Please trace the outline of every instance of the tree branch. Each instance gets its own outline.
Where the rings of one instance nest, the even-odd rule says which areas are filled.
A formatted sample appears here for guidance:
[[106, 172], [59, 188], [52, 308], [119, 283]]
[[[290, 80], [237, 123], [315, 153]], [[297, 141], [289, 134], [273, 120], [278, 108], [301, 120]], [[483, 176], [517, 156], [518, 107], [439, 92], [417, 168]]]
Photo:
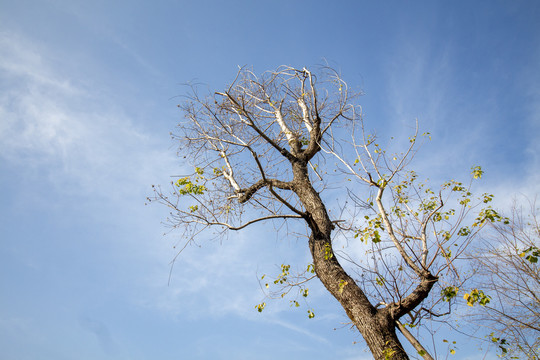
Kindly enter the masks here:
[[272, 215], [259, 218], [249, 221], [238, 226], [233, 226], [229, 224], [221, 222], [207, 222], [207, 225], [212, 226], [222, 226], [227, 228], [230, 230], [240, 230], [252, 224], [262, 221], [266, 220], [283, 218], [284, 219], [290, 218], [299, 219], [303, 218], [303, 216], [299, 215], [294, 215], [290, 214], [292, 215]]

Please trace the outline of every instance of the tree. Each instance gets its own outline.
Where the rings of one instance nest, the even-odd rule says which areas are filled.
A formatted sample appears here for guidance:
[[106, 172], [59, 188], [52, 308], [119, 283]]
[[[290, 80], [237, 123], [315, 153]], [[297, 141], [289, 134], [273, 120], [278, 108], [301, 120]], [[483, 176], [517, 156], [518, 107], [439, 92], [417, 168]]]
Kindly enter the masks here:
[[476, 278], [479, 286], [492, 295], [492, 301], [484, 307], [479, 309], [478, 314], [475, 318], [493, 331], [490, 336], [491, 340], [499, 346], [503, 354], [512, 355], [522, 355], [530, 359], [540, 359], [540, 224], [538, 220], [538, 211], [533, 201], [530, 205], [530, 211], [524, 212], [520, 206], [514, 203], [509, 220], [505, 223], [493, 224], [491, 231], [482, 243], [482, 250], [476, 253], [475, 258], [478, 263], [476, 267], [478, 271]]
[[[172, 136], [181, 142], [180, 150], [195, 166], [195, 172], [172, 183], [170, 194], [155, 186], [155, 199], [173, 208], [169, 220], [172, 225], [183, 230], [187, 244], [207, 229], [215, 228], [222, 234], [230, 230], [236, 231], [263, 221], [301, 222], [305, 224], [307, 243], [313, 260], [305, 272], [296, 276], [303, 281], [293, 281], [289, 265], [282, 265], [282, 272], [273, 283], [286, 287], [296, 287], [307, 297], [306, 283], [312, 273], [338, 301], [363, 337], [375, 359], [408, 359], [407, 355], [396, 333], [396, 328], [405, 329], [399, 320], [406, 316], [408, 326], [420, 325], [423, 320], [446, 315], [463, 283], [457, 270], [460, 256], [485, 223], [500, 220], [500, 216], [490, 207], [479, 209], [476, 205], [490, 203], [492, 196], [488, 194], [473, 198], [468, 186], [454, 180], [444, 183], [439, 191], [434, 191], [413, 172], [405, 169], [414, 156], [419, 139], [418, 126], [402, 152], [391, 154], [381, 147], [376, 137], [365, 129], [360, 107], [354, 103], [358, 95], [352, 92], [336, 71], [323, 67], [317, 76], [309, 70], [283, 66], [259, 76], [242, 67], [233, 82], [223, 91], [201, 97], [196, 86], [181, 107], [186, 119], [179, 125], [180, 133]], [[347, 249], [338, 251], [334, 244], [347, 238], [354, 246], [363, 246], [366, 256], [357, 259]], [[405, 336], [422, 356], [431, 358], [406, 329]], [[323, 195], [330, 191], [340, 197], [336, 202], [325, 199]], [[481, 177], [482, 169], [474, 167], [473, 178]], [[462, 226], [465, 219], [471, 219], [471, 226]], [[262, 312], [264, 302], [256, 308]], [[446, 205], [454, 202], [455, 209]]]

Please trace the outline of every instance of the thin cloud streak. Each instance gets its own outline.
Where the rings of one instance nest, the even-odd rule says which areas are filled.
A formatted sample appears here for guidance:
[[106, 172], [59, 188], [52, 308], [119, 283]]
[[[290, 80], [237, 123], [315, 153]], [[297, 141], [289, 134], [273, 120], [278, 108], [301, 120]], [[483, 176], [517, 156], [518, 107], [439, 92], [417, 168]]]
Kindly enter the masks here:
[[9, 83], [15, 84], [4, 91], [0, 98], [0, 115], [3, 119], [0, 129], [0, 156], [12, 163], [27, 167], [45, 169], [47, 178], [63, 192], [91, 191], [95, 194], [101, 194], [106, 187], [113, 194], [127, 196], [135, 191], [140, 192], [142, 187], [148, 187], [164, 169], [173, 169], [175, 161], [173, 154], [166, 147], [161, 150], [155, 145], [159, 142], [145, 133], [142, 127], [135, 124], [127, 115], [110, 104], [93, 89], [72, 82], [67, 74], [63, 74], [48, 63], [48, 55], [44, 49], [37, 50], [33, 43], [5, 33], [0, 37], [1, 51], [0, 70]]

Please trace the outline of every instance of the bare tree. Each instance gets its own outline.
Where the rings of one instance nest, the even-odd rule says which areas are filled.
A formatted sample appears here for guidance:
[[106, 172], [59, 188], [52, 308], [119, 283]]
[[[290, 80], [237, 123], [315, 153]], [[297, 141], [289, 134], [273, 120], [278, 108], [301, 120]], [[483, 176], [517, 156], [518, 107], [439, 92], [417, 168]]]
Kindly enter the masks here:
[[478, 309], [479, 314], [475, 319], [486, 325], [493, 331], [491, 335], [492, 341], [498, 344], [503, 353], [511, 355], [523, 355], [530, 359], [540, 359], [540, 265], [538, 261], [540, 256], [540, 224], [535, 203], [531, 202], [529, 211], [524, 212], [520, 206], [514, 204], [508, 223], [493, 224], [489, 237], [482, 243], [482, 250], [476, 254], [478, 273], [477, 280], [481, 288], [492, 296], [491, 301], [484, 307]]
[[[307, 266], [307, 273], [298, 275], [297, 281], [290, 281], [290, 268], [285, 264], [275, 283], [299, 288], [306, 297], [305, 283], [315, 276], [339, 302], [366, 342], [375, 359], [408, 359], [407, 355], [395, 332], [397, 327], [405, 328], [398, 320], [406, 316], [406, 324], [417, 325], [427, 318], [437, 318], [449, 313], [451, 302], [464, 282], [457, 270], [460, 256], [482, 226], [501, 217], [491, 208], [477, 209], [468, 186], [453, 180], [434, 192], [412, 172], [405, 169], [414, 155], [419, 136], [416, 126], [402, 153], [389, 154], [379, 145], [377, 137], [365, 130], [360, 107], [354, 104], [358, 94], [352, 92], [336, 71], [323, 67], [317, 76], [309, 70], [284, 66], [259, 76], [245, 68], [240, 69], [234, 81], [223, 91], [201, 97], [196, 86], [181, 107], [186, 117], [176, 138], [181, 142], [181, 152], [193, 162], [195, 172], [172, 183], [170, 193], [156, 187], [155, 199], [171, 207], [170, 224], [184, 231], [186, 245], [210, 227], [222, 234], [229, 230], [239, 230], [262, 221], [302, 222], [305, 226], [307, 241], [313, 262]], [[363, 247], [365, 257], [355, 257], [351, 251], [335, 249], [334, 243], [345, 239], [351, 247]], [[406, 329], [404, 333], [421, 356], [430, 359], [425, 350]], [[323, 200], [327, 191], [340, 198], [335, 201]], [[482, 170], [477, 167], [473, 169], [473, 178], [481, 177]], [[480, 203], [488, 203], [492, 196], [483, 194]], [[470, 226], [461, 226], [467, 217], [472, 218]], [[446, 203], [454, 203], [454, 208], [447, 208]], [[336, 211], [330, 214], [327, 205]]]

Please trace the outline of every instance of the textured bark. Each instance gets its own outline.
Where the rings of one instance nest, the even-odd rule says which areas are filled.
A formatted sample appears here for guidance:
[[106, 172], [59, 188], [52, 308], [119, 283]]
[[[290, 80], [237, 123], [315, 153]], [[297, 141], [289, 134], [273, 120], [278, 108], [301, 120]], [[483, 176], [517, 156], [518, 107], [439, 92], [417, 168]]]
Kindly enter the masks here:
[[395, 329], [395, 321], [390, 307], [376, 309], [370, 302], [364, 293], [342, 267], [332, 251], [331, 234], [333, 226], [326, 209], [319, 195], [312, 186], [308, 176], [307, 164], [301, 160], [292, 163], [294, 172], [293, 188], [304, 206], [308, 223], [311, 233], [309, 244], [315, 270], [318, 277], [327, 289], [340, 303], [353, 323], [363, 336], [375, 359], [382, 359], [389, 358], [398, 360], [409, 359], [397, 336]]

